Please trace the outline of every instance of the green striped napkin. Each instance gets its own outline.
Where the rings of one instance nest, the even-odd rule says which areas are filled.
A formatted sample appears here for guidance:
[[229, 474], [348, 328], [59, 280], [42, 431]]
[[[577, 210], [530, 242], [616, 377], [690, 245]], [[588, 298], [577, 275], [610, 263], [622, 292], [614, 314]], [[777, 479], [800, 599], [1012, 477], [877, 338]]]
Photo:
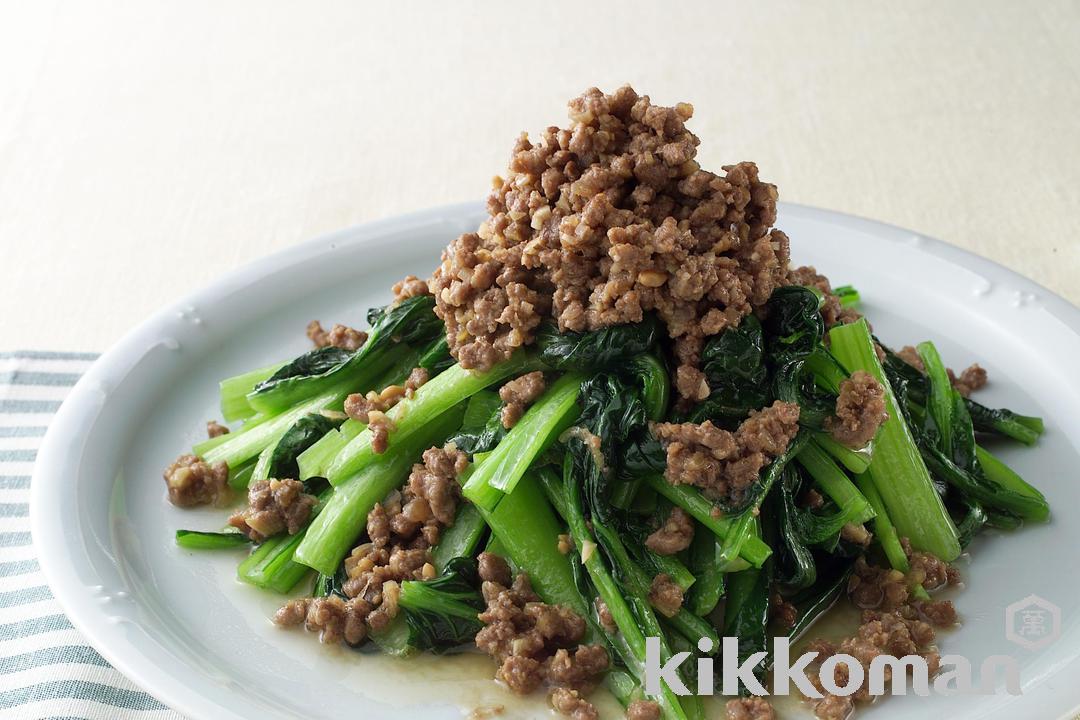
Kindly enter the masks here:
[[0, 354], [0, 717], [12, 720], [134, 720], [183, 720], [181, 716], [147, 694], [108, 664], [75, 630], [53, 598], [37, 562], [29, 525], [29, 493], [33, 463], [46, 427], [67, 393], [96, 356], [88, 353], [18, 352]]

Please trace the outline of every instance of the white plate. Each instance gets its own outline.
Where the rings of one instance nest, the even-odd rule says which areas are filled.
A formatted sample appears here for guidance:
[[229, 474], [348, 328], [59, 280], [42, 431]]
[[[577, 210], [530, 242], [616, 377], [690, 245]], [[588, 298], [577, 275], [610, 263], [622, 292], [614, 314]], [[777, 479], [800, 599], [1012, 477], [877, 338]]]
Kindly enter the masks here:
[[[148, 320], [102, 357], [76, 386], [44, 438], [32, 481], [34, 541], [53, 591], [75, 624], [110, 662], [165, 703], [196, 719], [331, 717], [390, 718], [394, 707], [408, 707], [416, 719], [461, 717], [461, 709], [512, 701], [491, 679], [494, 667], [484, 658], [444, 658], [402, 662], [323, 646], [301, 632], [276, 630], [267, 619], [280, 601], [234, 581], [235, 555], [182, 552], [172, 542], [176, 527], [216, 529], [222, 522], [221, 512], [176, 510], [165, 501], [161, 469], [203, 435], [203, 421], [215, 417], [219, 379], [304, 351], [304, 326], [311, 318], [362, 325], [365, 308], [387, 302], [390, 284], [410, 272], [426, 276], [448, 239], [477, 227], [483, 208], [472, 203], [375, 223], [303, 244], [239, 270]], [[977, 360], [990, 371], [991, 383], [980, 399], [1046, 418], [1048, 430], [1035, 450], [1002, 444], [1003, 458], [1044, 491], [1053, 506], [1054, 522], [1005, 536], [982, 536], [962, 568], [968, 585], [957, 600], [965, 625], [944, 639], [946, 652], [963, 653], [976, 664], [990, 654], [1012, 654], [1020, 661], [1023, 696], [996, 695], [967, 697], [889, 698], [868, 711], [872, 718], [906, 717], [931, 702], [935, 713], [951, 718], [1058, 717], [1080, 705], [1080, 574], [1074, 560], [1080, 543], [1080, 488], [1075, 477], [1080, 461], [1080, 390], [1074, 376], [1080, 354], [1080, 311], [1044, 289], [986, 260], [906, 231], [821, 210], [785, 205], [777, 224], [791, 235], [796, 262], [813, 264], [839, 284], [855, 284], [878, 334], [895, 346], [931, 338], [955, 367]], [[1062, 608], [1062, 637], [1046, 649], [1028, 652], [1005, 639], [1005, 607], [1033, 593]], [[541, 700], [510, 706], [513, 717], [548, 715]]]

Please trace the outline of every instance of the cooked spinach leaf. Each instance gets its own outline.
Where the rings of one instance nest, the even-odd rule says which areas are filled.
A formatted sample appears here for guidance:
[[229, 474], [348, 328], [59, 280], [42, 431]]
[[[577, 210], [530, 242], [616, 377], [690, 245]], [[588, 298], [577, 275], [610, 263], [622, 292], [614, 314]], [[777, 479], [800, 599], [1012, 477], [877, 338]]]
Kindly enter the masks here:
[[430, 650], [436, 653], [450, 652], [472, 641], [483, 625], [476, 616], [486, 605], [478, 589], [480, 584], [476, 561], [470, 558], [460, 557], [448, 561], [446, 570], [441, 576], [425, 581], [405, 581], [401, 586], [399, 605], [404, 612], [409, 630], [409, 645], [420, 650]]
[[448, 442], [452, 443], [460, 450], [471, 456], [477, 453], [490, 452], [505, 437], [507, 430], [503, 427], [501, 419], [502, 401], [497, 393], [485, 390], [477, 393], [468, 401], [461, 429], [454, 435], [449, 438]]
[[434, 299], [430, 296], [415, 296], [397, 304], [369, 311], [371, 326], [368, 339], [361, 348], [352, 353], [336, 348], [322, 348], [308, 352], [282, 368], [268, 379], [258, 384], [247, 398], [252, 407], [263, 412], [279, 411], [292, 406], [303, 400], [335, 387], [348, 386], [349, 390], [361, 390], [394, 364], [392, 349], [401, 344], [423, 344], [434, 341], [444, 327], [434, 312]]
[[624, 363], [639, 355], [646, 353], [654, 347], [659, 337], [660, 327], [658, 320], [650, 314], [640, 323], [614, 326], [595, 331], [561, 333], [553, 322], [547, 321], [542, 324], [537, 334], [537, 343], [540, 353], [540, 361], [557, 370], [577, 371], [617, 369]]
[[336, 421], [319, 414], [311, 414], [301, 418], [288, 429], [275, 446], [270, 457], [268, 477], [275, 478], [299, 478], [297, 459], [299, 455], [310, 447], [327, 433], [339, 425], [341, 421]]

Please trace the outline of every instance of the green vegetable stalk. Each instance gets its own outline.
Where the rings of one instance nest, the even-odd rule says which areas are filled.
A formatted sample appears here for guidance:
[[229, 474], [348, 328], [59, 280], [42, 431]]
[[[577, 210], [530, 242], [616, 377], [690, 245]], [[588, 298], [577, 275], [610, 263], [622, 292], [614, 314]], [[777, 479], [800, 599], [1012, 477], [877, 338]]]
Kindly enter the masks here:
[[460, 424], [464, 408], [459, 406], [445, 411], [410, 434], [394, 443], [380, 456], [378, 464], [370, 464], [345, 482], [340, 483], [323, 510], [309, 527], [302, 542], [296, 552], [296, 560], [324, 574], [332, 574], [366, 526], [367, 516], [376, 503], [404, 482], [413, 464], [427, 448], [440, 443]]
[[488, 456], [479, 465], [464, 485], [463, 494], [473, 503], [487, 510], [492, 510], [504, 494], [512, 493], [524, 473], [540, 453], [557, 439], [559, 434], [571, 426], [580, 412], [577, 401], [583, 377], [575, 372], [564, 375], [540, 397]]
[[[535, 359], [524, 352], [519, 352], [509, 359], [484, 372], [474, 372], [455, 365], [436, 376], [418, 389], [414, 396], [403, 400], [386, 413], [395, 428], [390, 434], [389, 447], [405, 442], [434, 418], [469, 399], [475, 393], [503, 379], [521, 374], [535, 368]], [[369, 429], [365, 429], [347, 444], [327, 467], [326, 475], [332, 486], [340, 484], [379, 459], [371, 444], [372, 435]]]
[[855, 323], [836, 326], [830, 331], [831, 351], [851, 371], [862, 370], [871, 374], [885, 389], [886, 407], [889, 417], [882, 425], [875, 439], [874, 455], [868, 472], [898, 532], [909, 539], [917, 547], [927, 551], [946, 561], [953, 561], [960, 553], [958, 533], [933, 486], [931, 478], [904, 418], [893, 391], [878, 360], [866, 320], [862, 319]]

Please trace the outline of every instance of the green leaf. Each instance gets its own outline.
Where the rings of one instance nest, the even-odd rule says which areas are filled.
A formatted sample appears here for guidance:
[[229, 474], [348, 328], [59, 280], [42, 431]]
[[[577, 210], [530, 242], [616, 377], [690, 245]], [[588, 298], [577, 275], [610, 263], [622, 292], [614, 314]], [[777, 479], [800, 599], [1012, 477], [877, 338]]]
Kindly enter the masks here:
[[649, 316], [639, 323], [614, 326], [595, 331], [582, 333], [559, 333], [557, 326], [550, 322], [542, 324], [537, 335], [537, 343], [540, 353], [540, 359], [544, 364], [556, 369], [577, 371], [614, 369], [638, 355], [648, 352], [657, 343], [660, 327], [655, 317]]

